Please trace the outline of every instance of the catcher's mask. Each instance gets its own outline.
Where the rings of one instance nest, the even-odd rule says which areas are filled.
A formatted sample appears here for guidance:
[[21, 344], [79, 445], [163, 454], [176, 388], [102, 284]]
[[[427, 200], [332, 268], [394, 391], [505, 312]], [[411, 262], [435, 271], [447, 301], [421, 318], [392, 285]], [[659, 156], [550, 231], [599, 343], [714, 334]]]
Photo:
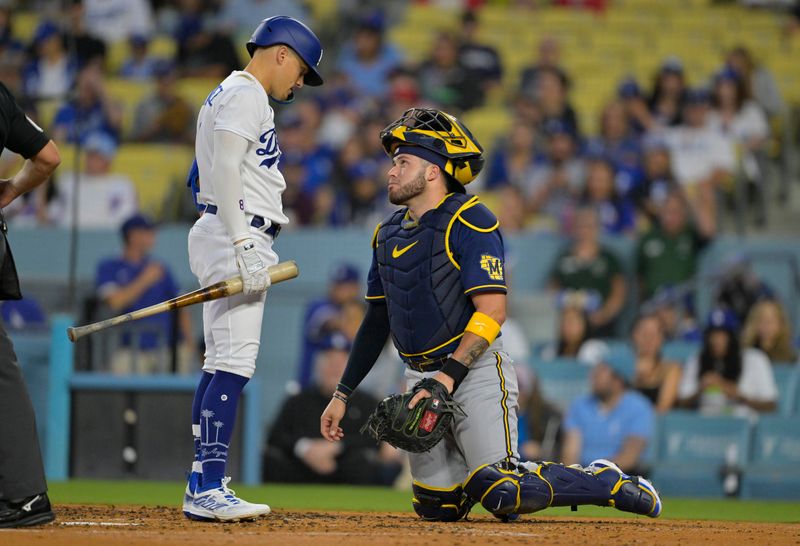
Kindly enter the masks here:
[[413, 108], [406, 111], [400, 118], [383, 129], [380, 134], [382, 144], [387, 154], [391, 157], [398, 146], [404, 145], [419, 146], [444, 157], [446, 161], [443, 170], [461, 184], [466, 185], [476, 178], [484, 165], [483, 148], [463, 123], [453, 116], [440, 110], [425, 108]]

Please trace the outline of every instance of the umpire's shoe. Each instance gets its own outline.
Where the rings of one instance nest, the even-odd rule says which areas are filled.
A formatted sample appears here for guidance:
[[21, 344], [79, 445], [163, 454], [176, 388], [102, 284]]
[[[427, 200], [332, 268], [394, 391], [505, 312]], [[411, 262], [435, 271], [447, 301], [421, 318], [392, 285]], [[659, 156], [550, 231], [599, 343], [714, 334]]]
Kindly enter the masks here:
[[0, 528], [10, 528], [39, 525], [51, 522], [56, 518], [46, 493], [36, 495], [18, 500], [0, 500]]
[[207, 521], [237, 521], [253, 519], [270, 513], [271, 509], [268, 505], [250, 503], [235, 496], [235, 492], [227, 487], [231, 478], [227, 477], [222, 480], [221, 486], [217, 488], [196, 492], [191, 507], [192, 519]]
[[605, 459], [599, 459], [592, 462], [585, 470], [598, 478], [610, 487], [611, 497], [610, 505], [622, 511], [630, 512], [656, 518], [660, 516], [662, 511], [662, 502], [654, 486], [645, 478], [627, 475], [614, 463]]

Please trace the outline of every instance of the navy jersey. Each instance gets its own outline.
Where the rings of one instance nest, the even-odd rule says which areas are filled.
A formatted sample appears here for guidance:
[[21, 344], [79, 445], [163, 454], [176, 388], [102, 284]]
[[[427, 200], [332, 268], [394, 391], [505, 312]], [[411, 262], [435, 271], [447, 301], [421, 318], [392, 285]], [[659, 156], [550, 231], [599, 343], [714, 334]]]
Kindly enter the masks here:
[[470, 295], [483, 292], [506, 292], [503, 243], [496, 217], [475, 197], [462, 194], [450, 194], [434, 209], [425, 213], [417, 222], [409, 221], [405, 209], [399, 210], [378, 226], [373, 241], [373, 259], [368, 278], [367, 300], [386, 299], [393, 342], [404, 360], [422, 361], [446, 356], [454, 351], [475, 308]]

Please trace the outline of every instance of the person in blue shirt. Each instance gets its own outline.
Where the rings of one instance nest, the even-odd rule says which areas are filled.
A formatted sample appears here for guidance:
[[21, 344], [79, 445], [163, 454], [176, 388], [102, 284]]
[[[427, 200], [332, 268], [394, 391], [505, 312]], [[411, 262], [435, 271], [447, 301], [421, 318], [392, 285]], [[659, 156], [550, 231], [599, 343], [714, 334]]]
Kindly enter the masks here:
[[381, 13], [372, 13], [366, 15], [360, 20], [352, 40], [344, 44], [338, 60], [337, 69], [348, 76], [353, 86], [366, 96], [373, 97], [381, 97], [387, 89], [389, 74], [403, 63], [402, 56], [398, 49], [384, 40], [384, 22]]
[[[96, 275], [96, 292], [99, 299], [116, 315], [142, 308], [176, 297], [179, 293], [178, 285], [166, 265], [151, 257], [150, 253], [155, 243], [155, 226], [149, 218], [137, 213], [123, 223], [121, 230], [124, 246], [122, 256], [104, 260], [98, 265]], [[120, 331], [119, 347], [112, 356], [110, 366], [114, 374], [166, 372], [171, 370], [170, 352], [175, 340], [175, 317], [167, 312], [139, 320], [131, 329]], [[191, 370], [191, 321], [187, 312], [182, 309], [177, 311], [179, 337], [182, 341], [177, 361], [178, 372], [187, 373]]]
[[359, 302], [361, 296], [360, 275], [359, 271], [354, 265], [347, 263], [342, 263], [334, 269], [331, 275], [327, 296], [313, 301], [308, 304], [304, 317], [303, 340], [303, 350], [297, 379], [301, 389], [308, 388], [312, 383], [313, 362], [319, 352], [331, 335], [342, 330], [342, 308], [348, 302]]
[[608, 358], [595, 366], [591, 376], [591, 393], [577, 398], [569, 408], [563, 424], [564, 438], [562, 457], [564, 464], [587, 464], [594, 459], [611, 459], [626, 473], [640, 473], [643, 465], [642, 459], [648, 443], [653, 439], [655, 424], [655, 415], [652, 403], [640, 393], [629, 388], [633, 367], [615, 359]]

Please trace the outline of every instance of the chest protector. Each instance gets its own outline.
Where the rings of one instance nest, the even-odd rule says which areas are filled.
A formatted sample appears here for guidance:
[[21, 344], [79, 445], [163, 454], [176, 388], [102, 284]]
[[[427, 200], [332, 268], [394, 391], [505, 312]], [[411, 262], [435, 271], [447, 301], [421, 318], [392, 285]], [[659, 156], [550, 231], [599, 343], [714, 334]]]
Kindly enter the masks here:
[[379, 227], [374, 241], [379, 273], [387, 303], [393, 342], [403, 359], [415, 363], [448, 355], [454, 351], [475, 308], [469, 296], [465, 295], [459, 271], [451, 257], [450, 244], [447, 240], [458, 213], [478, 198], [462, 194], [452, 194], [435, 209], [425, 213], [418, 223], [410, 224], [405, 218], [405, 209], [396, 212]]

